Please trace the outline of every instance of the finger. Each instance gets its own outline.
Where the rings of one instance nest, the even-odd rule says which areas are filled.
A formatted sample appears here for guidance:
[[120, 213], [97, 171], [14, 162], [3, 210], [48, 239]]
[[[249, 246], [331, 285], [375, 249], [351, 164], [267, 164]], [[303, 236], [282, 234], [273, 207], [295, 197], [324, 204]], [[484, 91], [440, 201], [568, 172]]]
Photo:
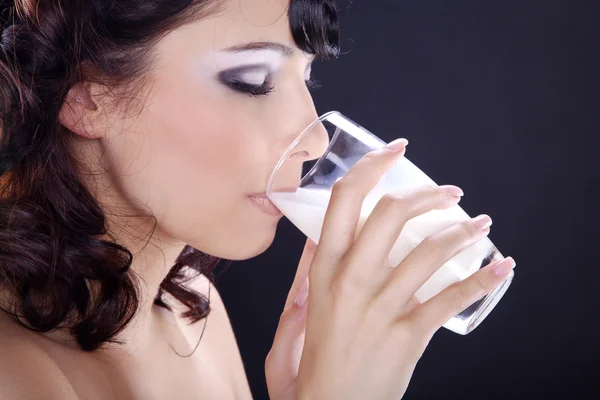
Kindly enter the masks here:
[[411, 296], [411, 297], [405, 305], [404, 308], [404, 313], [407, 314], [412, 312], [416, 307], [421, 305], [421, 304], [417, 299], [415, 296]]
[[431, 186], [427, 185], [414, 188], [401, 193], [390, 193], [381, 198], [366, 221], [355, 242], [350, 252], [349, 258], [357, 261], [348, 266], [347, 274], [351, 274], [361, 281], [372, 282], [379, 289], [381, 281], [372, 275], [381, 273], [381, 280], [389, 273], [389, 268], [383, 268], [388, 265], [387, 258], [405, 225], [411, 219], [435, 209], [445, 209], [457, 204], [461, 200], [462, 190], [455, 186]]
[[456, 283], [450, 286], [415, 309], [413, 313], [412, 317], [417, 327], [422, 330], [432, 334], [450, 319], [463, 311], [475, 302], [479, 300], [494, 290], [500, 283], [506, 279], [516, 264], [512, 256], [500, 261], [491, 263], [464, 280]]
[[265, 360], [265, 370], [269, 391], [270, 397], [274, 399], [293, 399], [293, 388], [298, 371], [304, 344], [305, 332], [305, 325], [307, 308], [306, 303], [302, 308], [295, 305], [286, 308], [281, 316], [272, 347]]
[[[368, 193], [375, 187], [381, 178], [396, 162], [405, 152], [407, 139], [400, 139], [391, 143], [386, 147], [369, 152], [356, 163], [333, 187], [331, 197], [324, 220], [319, 245], [319, 253], [322, 252], [334, 260], [342, 257], [354, 243], [355, 233], [363, 202]], [[397, 150], [390, 150], [392, 144], [399, 146]], [[335, 266], [336, 262], [321, 264]]]
[[475, 218], [462, 221], [427, 237], [404, 258], [399, 265], [393, 269], [378, 296], [380, 301], [399, 310], [436, 271], [449, 260], [463, 250], [479, 241], [488, 235], [490, 231], [491, 219], [488, 215], [483, 214]]
[[290, 305], [294, 300], [303, 283], [308, 278], [309, 270], [311, 264], [315, 254], [317, 246], [311, 239], [307, 239], [301, 258], [299, 262], [295, 277], [285, 303], [284, 309], [290, 306]]

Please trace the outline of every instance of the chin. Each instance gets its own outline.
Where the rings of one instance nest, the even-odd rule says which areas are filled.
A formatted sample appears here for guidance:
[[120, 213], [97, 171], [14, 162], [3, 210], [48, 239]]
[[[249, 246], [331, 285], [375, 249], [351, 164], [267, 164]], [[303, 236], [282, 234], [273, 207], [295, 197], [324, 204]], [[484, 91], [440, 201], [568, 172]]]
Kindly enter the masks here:
[[225, 241], [226, 246], [215, 249], [212, 251], [207, 251], [207, 253], [219, 258], [235, 261], [240, 261], [253, 258], [265, 252], [272, 244], [274, 240], [276, 231], [275, 226], [273, 229], [265, 230], [259, 233], [256, 229], [247, 231], [243, 235], [227, 241]]

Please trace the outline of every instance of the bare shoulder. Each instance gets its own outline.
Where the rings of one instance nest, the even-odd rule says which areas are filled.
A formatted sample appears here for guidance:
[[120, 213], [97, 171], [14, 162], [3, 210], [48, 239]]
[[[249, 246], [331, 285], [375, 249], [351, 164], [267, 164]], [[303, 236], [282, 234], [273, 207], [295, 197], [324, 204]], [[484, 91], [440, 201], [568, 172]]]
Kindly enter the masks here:
[[66, 377], [49, 355], [40, 347], [30, 340], [20, 327], [12, 323], [3, 312], [0, 316], [0, 400], [18, 399], [27, 400], [45, 399], [50, 400], [79, 400], [77, 395]]

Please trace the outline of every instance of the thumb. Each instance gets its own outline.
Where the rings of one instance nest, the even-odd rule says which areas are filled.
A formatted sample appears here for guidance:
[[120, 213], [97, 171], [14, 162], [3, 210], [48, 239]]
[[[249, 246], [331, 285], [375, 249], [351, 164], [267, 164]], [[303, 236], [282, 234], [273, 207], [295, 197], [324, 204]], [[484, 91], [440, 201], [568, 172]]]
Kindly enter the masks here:
[[299, 290], [298, 295], [294, 302], [283, 311], [274, 340], [272, 347], [266, 359], [265, 366], [266, 379], [270, 398], [274, 400], [293, 400], [295, 392], [295, 384], [303, 348], [304, 344], [308, 289], [308, 280], [307, 279]]
[[301, 258], [298, 265], [295, 277], [290, 290], [288, 294], [284, 309], [285, 310], [291, 305], [304, 282], [307, 280], [309, 273], [309, 269], [315, 255], [317, 247], [316, 243], [315, 243], [309, 239], [307, 239]]
[[281, 316], [272, 347], [266, 358], [265, 370], [270, 399], [276, 400], [292, 400], [295, 392], [295, 382], [303, 349], [308, 296], [308, 279], [309, 269], [315, 254], [317, 245], [309, 239], [307, 239], [298, 267]]

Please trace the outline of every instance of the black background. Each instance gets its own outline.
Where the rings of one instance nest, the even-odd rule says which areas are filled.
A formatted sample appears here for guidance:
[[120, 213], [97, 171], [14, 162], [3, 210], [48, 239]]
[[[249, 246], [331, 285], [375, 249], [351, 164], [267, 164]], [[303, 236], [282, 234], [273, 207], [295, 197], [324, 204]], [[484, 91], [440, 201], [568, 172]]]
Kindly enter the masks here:
[[[513, 256], [517, 262], [515, 280], [501, 302], [480, 327], [465, 337], [443, 329], [436, 334], [417, 367], [404, 399], [577, 399], [600, 394], [593, 377], [600, 377], [600, 337], [595, 329], [598, 316], [600, 278], [597, 254], [598, 220], [591, 205], [596, 187], [599, 183], [595, 139], [600, 130], [599, 37], [600, 12], [599, 1], [541, 1], [356, 1], [350, 6], [339, 4], [344, 54], [337, 60], [315, 64], [313, 76], [324, 84], [314, 95], [319, 114], [335, 108], [387, 141], [403, 136], [411, 140], [406, 156], [439, 184], [458, 184], [466, 193], [460, 205], [472, 216], [487, 212], [494, 220], [490, 238], [505, 256]], [[231, 316], [255, 399], [268, 399], [264, 377], [264, 360], [272, 342], [280, 314], [304, 244], [303, 236], [285, 219], [280, 223], [275, 243], [266, 253], [252, 260], [235, 263], [215, 280]]]

